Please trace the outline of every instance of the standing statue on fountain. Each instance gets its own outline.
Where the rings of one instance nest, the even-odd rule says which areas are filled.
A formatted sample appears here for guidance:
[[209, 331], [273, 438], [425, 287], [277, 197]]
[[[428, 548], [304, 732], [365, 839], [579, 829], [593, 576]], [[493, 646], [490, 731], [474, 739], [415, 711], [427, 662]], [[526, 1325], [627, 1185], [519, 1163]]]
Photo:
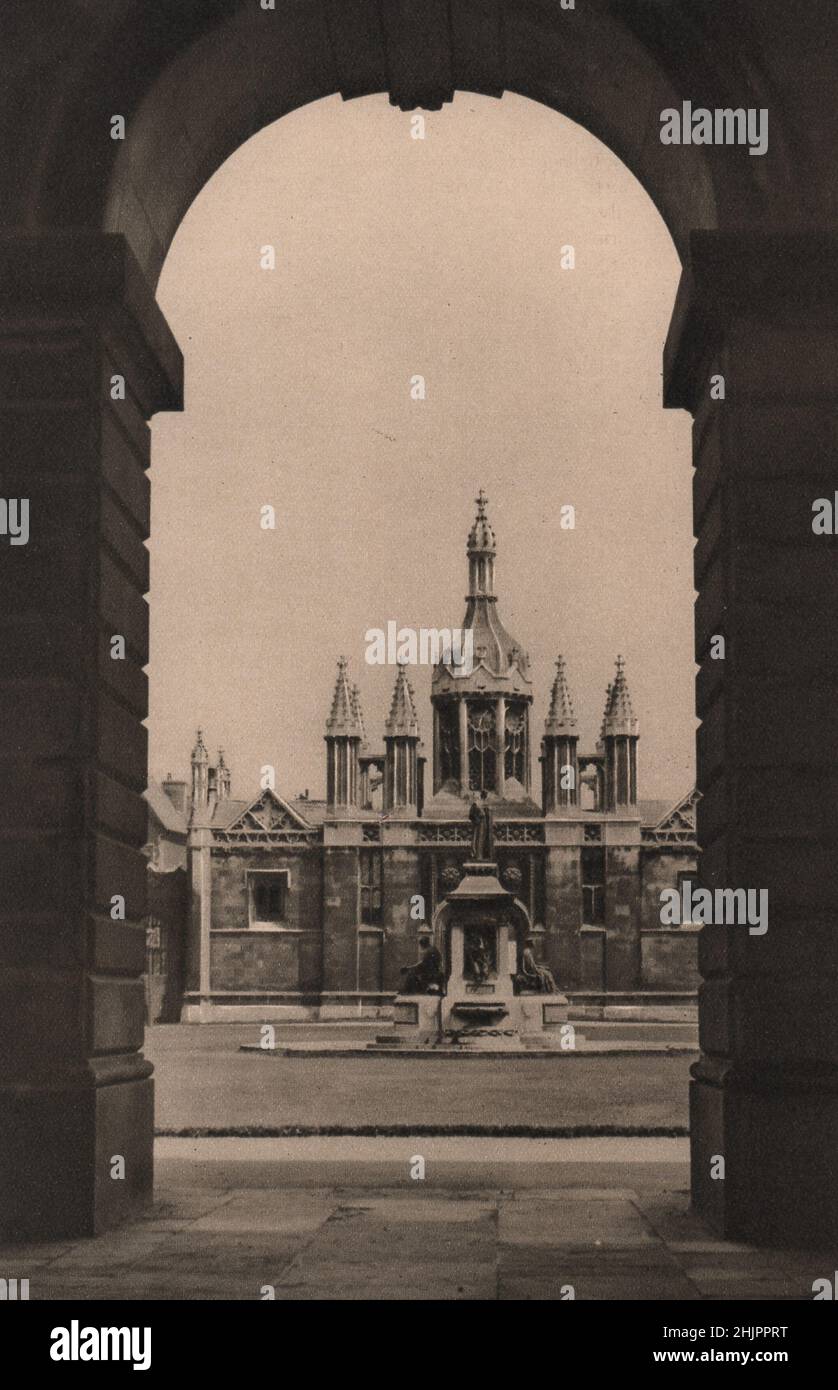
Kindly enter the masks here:
[[471, 853], [473, 861], [492, 861], [494, 852], [493, 837], [493, 814], [487, 803], [487, 794], [484, 789], [480, 795], [480, 800], [473, 799], [469, 812], [469, 818], [472, 828], [472, 842]]

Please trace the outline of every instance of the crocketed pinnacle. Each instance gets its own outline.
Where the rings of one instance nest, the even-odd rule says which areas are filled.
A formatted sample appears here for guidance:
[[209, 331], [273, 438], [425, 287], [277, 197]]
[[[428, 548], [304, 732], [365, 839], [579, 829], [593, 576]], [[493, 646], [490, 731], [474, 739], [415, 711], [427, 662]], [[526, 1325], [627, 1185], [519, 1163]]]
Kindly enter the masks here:
[[389, 717], [384, 725], [387, 736], [396, 736], [400, 735], [418, 738], [419, 729], [414, 692], [407, 678], [405, 665], [399, 663]]
[[556, 664], [557, 672], [552, 686], [550, 706], [545, 726], [546, 734], [575, 734], [576, 720], [572, 699], [567, 681], [565, 662], [563, 656], [559, 655]]
[[601, 732], [601, 738], [618, 735], [638, 735], [638, 722], [634, 714], [625, 674], [625, 665], [622, 656], [618, 656], [616, 664], [616, 676], [608, 688]]
[[352, 689], [352, 708], [361, 731], [362, 746], [367, 747], [367, 737], [360, 696], [360, 689], [357, 684], [353, 684]]
[[489, 522], [486, 509], [488, 498], [481, 487], [477, 499], [477, 514], [469, 535], [467, 545], [467, 551], [468, 555], [480, 553], [496, 555], [496, 539], [492, 528]]
[[359, 739], [363, 737], [363, 729], [347, 674], [347, 659], [341, 656], [338, 661], [338, 668], [335, 689], [330, 714], [326, 724], [327, 735], [345, 736]]
[[467, 540], [469, 582], [465, 613], [461, 629], [463, 643], [468, 645], [472, 655], [471, 670], [456, 669], [444, 657], [435, 668], [432, 680], [433, 696], [496, 695], [531, 697], [531, 678], [527, 653], [506, 629], [500, 619], [494, 585], [496, 538], [487, 516], [487, 497], [481, 488], [477, 498], [477, 514]]

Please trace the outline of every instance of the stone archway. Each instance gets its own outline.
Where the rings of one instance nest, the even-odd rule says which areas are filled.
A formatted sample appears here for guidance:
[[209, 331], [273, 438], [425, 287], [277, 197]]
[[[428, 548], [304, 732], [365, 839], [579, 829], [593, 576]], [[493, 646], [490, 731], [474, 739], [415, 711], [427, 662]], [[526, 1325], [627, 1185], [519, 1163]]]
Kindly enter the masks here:
[[[580, 0], [572, 11], [546, 0], [279, 0], [272, 11], [255, 0], [121, 0], [100, 14], [83, 0], [36, 7], [13, 0], [0, 21], [10, 74], [1, 94], [0, 271], [2, 411], [10, 495], [28, 496], [35, 524], [26, 557], [0, 550], [5, 597], [2, 709], [8, 737], [2, 854], [2, 1029], [8, 1063], [0, 1084], [0, 1207], [10, 1234], [97, 1232], [146, 1201], [151, 1187], [152, 1080], [141, 1054], [145, 824], [141, 796], [146, 776], [147, 419], [181, 403], [182, 357], [153, 299], [159, 269], [178, 221], [208, 176], [252, 133], [296, 107], [324, 96], [388, 92], [396, 105], [437, 107], [461, 89], [499, 96], [509, 89], [556, 108], [606, 142], [642, 182], [666, 220], [686, 267], [664, 361], [667, 404], [695, 414], [698, 708], [699, 830], [706, 883], [768, 888], [773, 916], [764, 938], [717, 926], [703, 932], [700, 1062], [693, 1085], [693, 1191], [700, 1209], [728, 1235], [799, 1244], [838, 1235], [838, 1211], [829, 1158], [838, 1141], [838, 941], [833, 764], [838, 592], [833, 557], [811, 530], [811, 499], [831, 490], [838, 346], [833, 300], [838, 184], [828, 157], [835, 118], [822, 104], [835, 82], [829, 56], [838, 23], [829, 6], [819, 6], [816, 49], [790, 30], [784, 1]], [[743, 150], [662, 147], [659, 112], [684, 100], [771, 110], [770, 150], [762, 160]], [[709, 397], [710, 373], [725, 375], [725, 404]], [[109, 637], [126, 636], [127, 660], [111, 661]], [[110, 1158], [126, 1157], [126, 1182], [109, 1181]], [[710, 1180], [715, 1154], [726, 1157], [725, 1183]], [[125, 117], [125, 142], [110, 139], [112, 116]], [[715, 634], [726, 637], [724, 662], [708, 654]]]
[[[438, 906], [434, 914], [431, 927], [431, 933], [434, 943], [441, 952], [445, 963], [446, 972], [450, 972], [450, 922], [452, 911], [450, 904], [443, 900]], [[516, 949], [517, 968], [520, 968], [520, 958], [524, 943], [533, 928], [527, 907], [519, 899], [514, 898], [510, 909], [513, 926], [513, 933]]]

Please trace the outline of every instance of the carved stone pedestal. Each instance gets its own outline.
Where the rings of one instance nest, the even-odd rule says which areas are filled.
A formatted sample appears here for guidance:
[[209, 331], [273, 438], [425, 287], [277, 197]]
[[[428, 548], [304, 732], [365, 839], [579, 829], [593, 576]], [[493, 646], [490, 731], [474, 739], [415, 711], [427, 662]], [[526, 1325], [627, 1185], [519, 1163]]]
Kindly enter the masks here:
[[395, 1039], [398, 1044], [407, 1044], [417, 1046], [432, 1046], [438, 1043], [441, 1037], [440, 1008], [445, 1003], [441, 995], [421, 994], [423, 995], [399, 995], [395, 1001], [393, 1015]]

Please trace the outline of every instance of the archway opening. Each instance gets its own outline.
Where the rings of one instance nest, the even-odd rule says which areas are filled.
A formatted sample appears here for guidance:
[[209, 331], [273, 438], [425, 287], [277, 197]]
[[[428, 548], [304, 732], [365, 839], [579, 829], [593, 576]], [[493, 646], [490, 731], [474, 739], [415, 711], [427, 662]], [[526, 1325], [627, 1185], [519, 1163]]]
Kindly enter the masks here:
[[[569, 663], [583, 746], [593, 755], [615, 656], [625, 654], [642, 729], [637, 842], [691, 791], [694, 779], [688, 422], [660, 409], [660, 357], [681, 265], [655, 206], [621, 162], [588, 132], [536, 102], [461, 95], [437, 114], [394, 113], [382, 96], [342, 105], [334, 98], [298, 110], [245, 143], [206, 185], [180, 226], [161, 277], [157, 298], [186, 355], [186, 412], [154, 421], [152, 549], [151, 763], [154, 780], [190, 785], [189, 753], [200, 724], [212, 759], [219, 744], [232, 775], [231, 822], [259, 797], [265, 767], [275, 772], [279, 801], [319, 828], [326, 790], [323, 736], [339, 653], [350, 657], [373, 753], [383, 738], [395, 670], [366, 662], [369, 629], [456, 627], [466, 578], [464, 545], [477, 489], [485, 486], [498, 539], [497, 592], [504, 619], [531, 654], [533, 696], [529, 752], [534, 800], [541, 803], [538, 756], [558, 651]], [[301, 934], [267, 951], [268, 933], [245, 939], [256, 872], [295, 873], [293, 858], [212, 860], [207, 976], [184, 989], [209, 1018], [235, 1020], [235, 1043], [254, 1039], [257, 1021], [324, 1017], [326, 997], [341, 993], [359, 1020], [387, 1008], [413, 928], [399, 929], [411, 885], [365, 848], [358, 853], [359, 914], [342, 926], [355, 934], [339, 979], [324, 979], [322, 915], [274, 923]], [[557, 976], [580, 993], [638, 990], [665, 946], [652, 931], [657, 878], [642, 876], [637, 851], [625, 900], [605, 864], [615, 845], [578, 852], [574, 906], [552, 907], [548, 852], [503, 852], [503, 870], [524, 894]], [[151, 1042], [157, 1064], [159, 1124], [182, 1127], [198, 1120], [178, 1107], [166, 1078], [171, 1056]], [[425, 746], [427, 800], [432, 798], [431, 670], [411, 671]], [[695, 941], [684, 938], [677, 966], [657, 972], [656, 987], [695, 994]], [[430, 867], [416, 862], [412, 891], [436, 902], [456, 864], [442, 852]], [[593, 766], [594, 796], [580, 783], [580, 804], [597, 824], [605, 814], [602, 771]], [[677, 1124], [685, 1120], [686, 1061], [677, 1080]], [[621, 913], [630, 918], [630, 940], [616, 928]], [[231, 1118], [222, 1095], [217, 1121]]]
[[[783, 6], [771, 15], [743, 0], [721, 19], [712, 6], [587, 4], [570, 11], [535, 0], [418, 0], [412, 5], [299, 0], [271, 11], [248, 0], [168, 6], [128, 0], [91, 19], [78, 5], [60, 30], [31, 6], [10, 20], [14, 71], [2, 97], [13, 156], [3, 165], [4, 281], [13, 455], [47, 524], [38, 564], [5, 566], [23, 601], [8, 623], [11, 711], [26, 707], [11, 767], [18, 798], [7, 836], [10, 968], [14, 985], [5, 1014], [11, 1061], [2, 1093], [18, 1230], [88, 1230], [119, 1219], [151, 1192], [152, 1081], [141, 1053], [145, 740], [147, 419], [179, 404], [180, 355], [152, 296], [172, 235], [200, 188], [231, 152], [270, 122], [321, 98], [387, 92], [401, 109], [439, 106], [458, 92], [519, 93], [574, 118], [615, 151], [654, 198], [686, 265], [668, 345], [668, 404], [695, 411], [699, 596], [701, 827], [705, 869], [770, 885], [781, 930], [753, 940], [708, 935], [702, 1005], [706, 1054], [695, 1074], [693, 1140], [695, 1199], [729, 1233], [816, 1241], [836, 1211], [822, 1159], [832, 1120], [832, 920], [822, 910], [832, 895], [831, 784], [820, 767], [826, 718], [800, 692], [822, 676], [820, 633], [811, 641], [811, 600], [833, 573], [812, 545], [811, 516], [783, 503], [818, 489], [832, 434], [834, 345], [822, 280], [831, 270], [832, 227], [833, 169], [817, 130], [830, 50], [796, 49]], [[771, 153], [759, 161], [742, 149], [661, 148], [658, 113], [696, 95], [712, 107], [771, 107]], [[787, 795], [786, 733], [808, 711], [803, 772]], [[98, 499], [82, 513], [53, 503], [64, 471]], [[731, 396], [717, 412], [705, 393], [710, 357], [724, 359]], [[118, 1128], [132, 1181], [113, 1184], [101, 1164]], [[129, 378], [130, 395], [119, 401], [96, 388], [103, 365]], [[125, 665], [112, 661], [102, 639], [122, 625], [130, 629]], [[816, 1023], [804, 1040], [782, 1025], [802, 1004]], [[126, 897], [127, 919], [116, 927], [110, 915], [115, 882]], [[717, 1183], [710, 1162], [723, 1152], [737, 1181]], [[709, 636], [731, 637], [723, 664], [706, 652]], [[110, 139], [114, 112], [126, 120], [126, 140]], [[60, 977], [61, 1029], [54, 1029], [54, 987]], [[48, 1057], [36, 1041], [48, 1034], [56, 1046]], [[28, 717], [38, 705], [60, 719]]]

